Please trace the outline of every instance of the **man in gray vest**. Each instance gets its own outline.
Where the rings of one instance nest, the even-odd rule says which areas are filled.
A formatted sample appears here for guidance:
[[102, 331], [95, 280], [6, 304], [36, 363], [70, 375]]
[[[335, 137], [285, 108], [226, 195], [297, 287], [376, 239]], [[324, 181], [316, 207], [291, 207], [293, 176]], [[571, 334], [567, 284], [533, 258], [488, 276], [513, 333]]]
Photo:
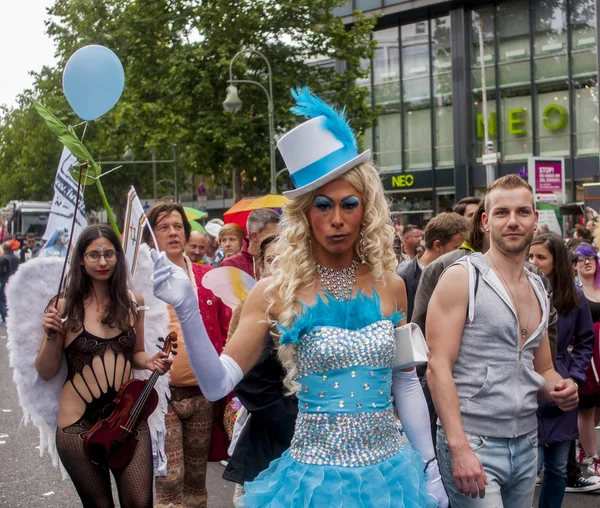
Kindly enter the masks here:
[[484, 229], [490, 233], [490, 248], [485, 255], [477, 253], [459, 260], [443, 274], [432, 296], [426, 320], [426, 332], [430, 353], [427, 375], [430, 389], [439, 418], [437, 440], [437, 448], [441, 474], [453, 508], [482, 507], [531, 508], [537, 472], [537, 397], [551, 399], [565, 412], [577, 407], [578, 398], [576, 382], [561, 377], [553, 368], [547, 332], [549, 301], [540, 278], [523, 267], [537, 219], [531, 188], [526, 181], [515, 175], [508, 175], [497, 180], [487, 189], [482, 220]]

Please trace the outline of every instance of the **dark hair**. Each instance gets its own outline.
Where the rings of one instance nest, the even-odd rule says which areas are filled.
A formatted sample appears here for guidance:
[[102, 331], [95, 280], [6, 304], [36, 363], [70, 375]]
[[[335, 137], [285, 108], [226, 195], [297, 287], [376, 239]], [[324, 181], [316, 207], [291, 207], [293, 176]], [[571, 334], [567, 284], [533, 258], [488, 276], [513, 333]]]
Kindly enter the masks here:
[[583, 226], [579, 224], [575, 226], [575, 232], [577, 233], [578, 237], [584, 240], [588, 241], [592, 241], [593, 237], [591, 231], [590, 231]]
[[445, 212], [439, 214], [431, 219], [426, 226], [424, 233], [425, 248], [429, 249], [433, 248], [435, 241], [439, 240], [442, 245], [446, 245], [458, 232], [464, 236], [468, 229], [468, 222], [466, 218], [455, 213], [449, 213]]
[[[165, 212], [169, 217], [173, 212], [177, 212], [181, 215], [185, 236], [185, 242], [188, 242], [191, 232], [191, 225], [186, 216], [183, 206], [179, 203], [169, 198], [164, 198], [154, 203], [148, 210], [146, 214], [150, 228], [154, 229], [157, 224], [158, 217]], [[150, 235], [148, 228], [144, 228], [143, 236], [143, 240], [145, 243], [149, 243]], [[158, 249], [158, 246], [153, 246], [157, 249]]]
[[467, 206], [473, 204], [477, 205], [480, 203], [481, 199], [474, 197], [465, 197], [457, 202], [452, 208], [452, 211], [462, 216], [464, 216], [465, 211]]
[[600, 288], [600, 267], [598, 261], [598, 256], [595, 248], [591, 245], [585, 242], [583, 242], [576, 248], [575, 252], [577, 256], [590, 257], [594, 256], [596, 269], [594, 281], [594, 286], [596, 289]]
[[115, 269], [109, 281], [109, 293], [110, 303], [106, 314], [102, 319], [101, 323], [125, 332], [133, 331], [137, 311], [136, 306], [129, 296], [128, 287], [128, 269], [126, 260], [122, 249], [121, 240], [109, 225], [95, 225], [85, 228], [81, 233], [71, 255], [70, 270], [65, 284], [63, 317], [67, 318], [68, 324], [74, 332], [83, 327], [85, 312], [84, 302], [92, 293], [92, 282], [83, 265], [85, 251], [92, 242], [99, 238], [105, 238], [111, 242], [117, 254]]
[[578, 306], [578, 295], [575, 287], [573, 271], [565, 245], [561, 237], [550, 232], [540, 234], [532, 240], [530, 246], [541, 244], [548, 250], [553, 259], [553, 269], [550, 277], [552, 286], [553, 304], [558, 313], [567, 314]]
[[259, 252], [256, 257], [256, 261], [257, 265], [261, 265], [261, 273], [264, 266], [264, 260], [267, 248], [270, 245], [278, 240], [278, 235], [270, 235], [263, 238], [260, 243], [259, 248]]
[[403, 241], [401, 237], [401, 236], [396, 233], [394, 235], [393, 245], [393, 249], [395, 254], [398, 261], [399, 263], [402, 258], [403, 250]]
[[405, 236], [409, 233], [415, 230], [421, 230], [420, 226], [409, 224], [405, 226], [403, 230], [403, 236]]
[[269, 235], [261, 240], [259, 248], [259, 252], [257, 256], [257, 260], [261, 262], [264, 260], [264, 257], [268, 246], [279, 238], [278, 237], [277, 235]]
[[482, 251], [484, 240], [484, 234], [482, 230], [482, 216], [485, 210], [485, 205], [482, 199], [479, 204], [479, 207], [475, 214], [470, 219], [468, 232], [465, 237], [465, 240], [471, 248], [478, 252]]

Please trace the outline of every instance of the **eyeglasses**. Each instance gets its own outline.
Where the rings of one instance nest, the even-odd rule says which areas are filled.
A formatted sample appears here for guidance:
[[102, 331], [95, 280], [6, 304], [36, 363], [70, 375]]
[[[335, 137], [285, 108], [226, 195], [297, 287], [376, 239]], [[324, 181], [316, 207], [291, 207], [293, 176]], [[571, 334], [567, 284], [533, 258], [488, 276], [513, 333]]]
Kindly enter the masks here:
[[117, 252], [114, 250], [109, 250], [101, 252], [99, 251], [93, 250], [85, 253], [84, 255], [88, 262], [95, 263], [99, 262], [100, 258], [103, 257], [108, 262], [115, 260], [117, 256]]
[[579, 257], [577, 260], [578, 264], [579, 263], [585, 264], [587, 262], [593, 263], [592, 262], [597, 258], [594, 256], [589, 256], [587, 257]]

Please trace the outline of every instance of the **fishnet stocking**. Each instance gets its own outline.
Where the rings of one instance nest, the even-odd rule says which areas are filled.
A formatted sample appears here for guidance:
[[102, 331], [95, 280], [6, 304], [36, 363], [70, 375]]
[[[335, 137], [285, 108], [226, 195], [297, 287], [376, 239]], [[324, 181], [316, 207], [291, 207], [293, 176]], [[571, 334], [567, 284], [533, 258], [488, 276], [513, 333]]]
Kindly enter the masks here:
[[[111, 488], [109, 471], [93, 464], [86, 454], [83, 445], [85, 434], [93, 425], [87, 420], [81, 420], [75, 424], [57, 431], [56, 439], [57, 449], [61, 460], [73, 483], [81, 499], [84, 508], [114, 508]], [[153, 464], [150, 432], [145, 421], [137, 426], [136, 435], [138, 442], [132, 460], [125, 468], [118, 470], [111, 470], [116, 482], [121, 508], [153, 508]]]

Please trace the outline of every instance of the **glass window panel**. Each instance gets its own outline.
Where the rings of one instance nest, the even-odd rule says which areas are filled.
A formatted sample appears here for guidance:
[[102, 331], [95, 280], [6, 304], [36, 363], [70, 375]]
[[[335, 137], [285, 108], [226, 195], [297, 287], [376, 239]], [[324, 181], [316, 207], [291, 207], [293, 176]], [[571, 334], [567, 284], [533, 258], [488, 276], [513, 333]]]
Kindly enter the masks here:
[[[495, 42], [494, 11], [492, 5], [472, 11], [471, 18], [471, 38], [472, 42], [471, 59], [472, 106], [474, 151], [474, 156], [477, 162], [481, 163], [481, 155], [485, 150], [485, 144], [484, 129], [487, 124], [489, 139], [497, 143], [496, 91], [495, 66]], [[486, 92], [488, 116], [485, 122], [483, 112], [482, 73], [480, 53], [480, 30], [482, 35], [484, 54], [484, 65], [486, 81]]]
[[433, 83], [434, 97], [433, 104], [435, 116], [435, 135], [436, 167], [442, 167], [454, 166], [453, 138], [453, 117], [452, 94], [451, 51], [450, 24], [450, 17], [446, 16], [431, 20], [432, 35], [431, 40], [431, 50], [433, 69]]
[[573, 68], [573, 78], [588, 78], [592, 77], [597, 81], [597, 70], [596, 53], [597, 49], [596, 18], [596, 4], [595, 0], [571, 0], [570, 4], [571, 16], [571, 37]]
[[598, 155], [598, 110], [597, 49], [596, 4], [595, 0], [571, 0], [570, 4], [571, 18], [571, 48], [573, 82], [574, 126], [576, 150], [576, 156], [583, 156]]
[[408, 1], [410, 0], [384, 0], [383, 4], [384, 6], [395, 5], [401, 3], [403, 3]]
[[567, 30], [568, 22], [566, 8], [566, 0], [535, 0], [534, 7], [535, 24], [534, 43], [534, 69], [535, 75], [537, 108], [536, 119], [538, 138], [538, 151], [540, 155], [551, 156], [569, 156], [569, 139], [568, 112], [569, 109], [568, 92]]
[[599, 151], [598, 146], [598, 91], [596, 86], [585, 85], [581, 86], [577, 85], [579, 87], [574, 90], [575, 138], [577, 156], [583, 156], [598, 155]]
[[376, 158], [381, 169], [385, 171], [402, 169], [402, 144], [400, 110], [400, 98], [399, 33], [398, 26], [384, 30], [376, 31], [373, 36], [377, 42], [377, 46], [373, 63], [374, 93], [374, 101], [376, 105], [382, 107], [382, 112], [379, 116], [375, 130], [375, 144]]
[[[485, 151], [484, 120], [481, 91], [477, 94], [473, 93], [473, 110], [474, 132], [473, 138], [474, 140], [474, 156], [477, 162], [482, 163], [482, 155]], [[487, 94], [487, 106], [488, 116], [487, 123], [489, 139], [495, 142], [496, 149], [497, 147], [497, 112], [495, 96], [495, 89]]]
[[471, 22], [472, 35], [471, 66], [480, 68], [481, 62], [479, 40], [479, 33], [482, 27], [484, 52], [484, 61], [486, 67], [491, 66], [492, 70], [495, 60], [495, 48], [494, 33], [495, 35], [493, 6], [486, 6], [472, 11]]
[[354, 1], [355, 9], [363, 11], [366, 11], [376, 9], [381, 7], [381, 0], [356, 0]]
[[424, 21], [406, 25], [401, 27], [402, 53], [404, 120], [405, 132], [405, 153], [407, 169], [430, 169], [432, 164], [431, 141], [431, 119], [430, 112], [431, 104], [429, 74], [429, 55], [428, 22]]
[[368, 149], [372, 150], [373, 152], [373, 128], [369, 128], [365, 130], [365, 131], [362, 138], [362, 146], [361, 150], [364, 151]]
[[388, 29], [374, 32], [373, 37], [377, 42], [373, 64], [375, 104], [384, 106], [384, 108], [391, 107], [395, 109], [399, 109], [400, 95], [400, 79], [398, 27]]
[[569, 110], [568, 99], [568, 91], [565, 86], [565, 90], [558, 90], [547, 92], [537, 94], [537, 101], [538, 109], [537, 111], [539, 154], [543, 156], [568, 156], [570, 152], [569, 139], [568, 110]]
[[502, 157], [504, 161], [524, 160], [532, 154], [532, 130], [530, 76], [530, 37], [528, 0], [510, 0], [497, 5], [499, 79], [501, 99], [502, 131]]
[[332, 10], [332, 14], [339, 17], [344, 16], [348, 16], [352, 14], [352, 1], [348, 1], [348, 2], [341, 6], [337, 7]]
[[380, 115], [378, 119], [378, 123], [375, 130], [376, 134], [376, 145], [377, 149], [376, 158], [381, 171], [391, 171], [401, 169], [402, 165], [401, 136], [400, 115], [398, 111], [397, 113]]

